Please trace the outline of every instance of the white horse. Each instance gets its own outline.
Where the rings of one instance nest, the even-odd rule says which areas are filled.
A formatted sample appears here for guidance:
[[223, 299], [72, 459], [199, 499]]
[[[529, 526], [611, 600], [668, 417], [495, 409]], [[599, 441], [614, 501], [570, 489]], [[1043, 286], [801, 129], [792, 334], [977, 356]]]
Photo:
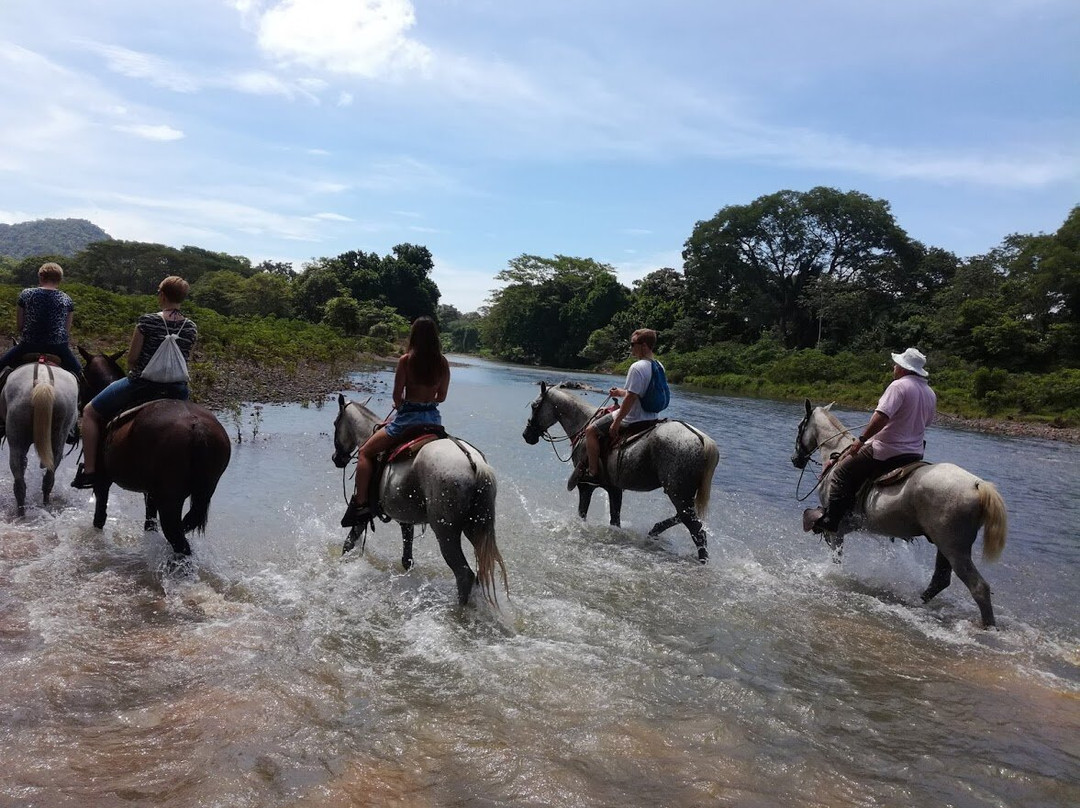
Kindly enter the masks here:
[[57, 366], [40, 361], [18, 366], [9, 373], [0, 396], [0, 417], [4, 422], [8, 444], [9, 464], [14, 480], [13, 487], [19, 515], [25, 515], [27, 454], [31, 445], [35, 447], [41, 466], [45, 471], [42, 483], [43, 506], [48, 506], [57, 468], [63, 459], [66, 438], [72, 430], [78, 417], [78, 380], [72, 373]]
[[[870, 531], [907, 540], [923, 535], [937, 548], [935, 569], [930, 584], [920, 597], [926, 603], [948, 586], [953, 572], [966, 584], [980, 610], [984, 627], [995, 626], [990, 589], [973, 564], [970, 552], [979, 531], [983, 527], [983, 558], [991, 562], [999, 557], [1006, 543], [1007, 517], [1004, 501], [994, 486], [952, 463], [936, 463], [919, 467], [897, 484], [870, 487], [862, 512], [863, 526]], [[854, 442], [854, 437], [829, 410], [833, 406], [815, 408], [806, 400], [806, 414], [799, 425], [792, 463], [799, 469], [803, 469], [817, 449], [823, 464]], [[818, 487], [821, 501], [826, 503], [833, 476], [826, 471]], [[839, 538], [833, 540], [835, 548], [839, 546]]]
[[[413, 456], [395, 460], [383, 471], [379, 485], [379, 508], [388, 518], [400, 523], [404, 545], [402, 563], [407, 570], [412, 564], [413, 527], [417, 524], [429, 524], [436, 536], [442, 556], [455, 575], [460, 605], [467, 602], [474, 583], [478, 580], [487, 601], [496, 604], [494, 565], [501, 569], [504, 589], [509, 592], [504, 562], [496, 543], [495, 526], [495, 502], [497, 487], [494, 472], [478, 449], [458, 439], [440, 438], [423, 444]], [[382, 420], [364, 405], [338, 395], [339, 410], [334, 423], [334, 464], [340, 468], [346, 467], [358, 445], [371, 435]], [[461, 537], [463, 533], [474, 546], [477, 568], [475, 576], [470, 568], [461, 547]], [[351, 534], [345, 550], [351, 549]]]
[[[610, 524], [619, 527], [623, 490], [650, 491], [661, 487], [676, 509], [675, 515], [655, 524], [648, 535], [657, 535], [680, 522], [686, 526], [698, 550], [699, 561], [706, 564], [708, 557], [706, 532], [700, 520], [707, 512], [714, 472], [720, 458], [716, 443], [704, 433], [680, 421], [664, 420], [647, 433], [622, 441], [602, 458], [602, 479], [611, 483], [601, 485], [608, 494]], [[584, 429], [597, 414], [597, 409], [568, 390], [572, 383], [550, 386], [541, 381], [541, 394], [531, 405], [531, 414], [523, 433], [524, 441], [534, 446], [542, 436], [553, 442], [547, 430], [557, 422], [574, 445], [572, 457], [576, 465], [585, 458]], [[586, 518], [594, 487], [579, 484], [579, 517]]]

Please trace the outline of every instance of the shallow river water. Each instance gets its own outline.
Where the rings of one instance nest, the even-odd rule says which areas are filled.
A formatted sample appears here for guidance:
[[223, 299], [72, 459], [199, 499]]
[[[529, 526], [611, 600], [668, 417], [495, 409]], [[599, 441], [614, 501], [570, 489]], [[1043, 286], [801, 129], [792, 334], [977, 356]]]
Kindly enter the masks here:
[[[992, 587], [999, 631], [981, 630], [975, 604], [959, 581], [926, 606], [918, 600], [933, 571], [933, 547], [858, 534], [849, 538], [839, 566], [820, 542], [802, 533], [791, 452], [802, 405], [722, 397], [676, 388], [670, 413], [710, 432], [722, 449], [706, 524], [712, 561], [701, 567], [684, 528], [649, 539], [647, 529], [671, 510], [661, 493], [626, 494], [622, 529], [607, 527], [605, 496], [597, 493], [588, 522], [579, 521], [565, 483], [569, 470], [546, 444], [527, 446], [520, 437], [539, 378], [557, 381], [570, 376], [461, 358], [443, 412], [448, 429], [483, 449], [498, 475], [497, 533], [511, 583], [497, 610], [481, 601], [457, 607], [454, 580], [429, 533], [417, 536], [415, 568], [402, 571], [397, 526], [379, 524], [363, 552], [341, 558], [342, 473], [330, 464], [335, 404], [244, 407], [241, 418], [221, 417], [238, 443], [213, 503], [207, 534], [193, 537], [194, 561], [185, 572], [165, 572], [166, 544], [160, 534], [143, 532], [139, 498], [115, 489], [105, 530], [91, 528], [91, 495], [68, 488], [75, 458], [64, 461], [53, 506], [41, 510], [38, 471], [28, 473], [31, 509], [16, 521], [8, 471], [0, 479], [0, 805], [11, 806], [683, 806], [1072, 806], [1080, 804], [1080, 447], [931, 428], [927, 459], [953, 461], [998, 485], [1010, 513], [1008, 544], [999, 563], [976, 562]], [[389, 411], [389, 373], [357, 378], [375, 386], [374, 410]], [[612, 378], [578, 373], [572, 377], [607, 388]], [[858, 427], [866, 413], [840, 413], [843, 422]]]

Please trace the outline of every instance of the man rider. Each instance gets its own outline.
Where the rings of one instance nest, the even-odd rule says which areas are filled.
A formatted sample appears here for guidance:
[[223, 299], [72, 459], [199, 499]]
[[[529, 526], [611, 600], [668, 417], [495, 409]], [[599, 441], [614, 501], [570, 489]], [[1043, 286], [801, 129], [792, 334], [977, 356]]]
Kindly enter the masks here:
[[630, 336], [631, 354], [637, 359], [628, 370], [624, 388], [611, 387], [608, 395], [615, 399], [621, 398], [622, 402], [616, 412], [607, 414], [593, 422], [586, 428], [585, 441], [588, 466], [577, 466], [567, 483], [570, 491], [579, 484], [599, 485], [599, 462], [602, 440], [608, 439], [613, 443], [618, 439], [621, 428], [638, 422], [655, 420], [656, 414], [644, 412], [639, 398], [646, 393], [652, 378], [652, 365], [657, 338], [657, 331], [650, 329], [638, 329]]
[[936, 395], [927, 382], [926, 357], [915, 348], [909, 348], [901, 354], [890, 354], [894, 363], [892, 381], [881, 396], [869, 423], [863, 432], [838, 460], [832, 472], [834, 476], [825, 508], [805, 509], [803, 516], [803, 529], [817, 533], [837, 532], [842, 519], [854, 505], [857, 492], [866, 481], [907, 464], [922, 459], [925, 446], [925, 430], [936, 414]]

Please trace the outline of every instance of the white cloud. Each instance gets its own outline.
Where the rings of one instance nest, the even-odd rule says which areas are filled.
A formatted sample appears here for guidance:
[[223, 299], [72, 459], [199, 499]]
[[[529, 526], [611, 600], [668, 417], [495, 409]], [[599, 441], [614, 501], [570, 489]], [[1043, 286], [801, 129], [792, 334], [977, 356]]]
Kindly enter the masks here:
[[167, 125], [154, 125], [136, 124], [134, 125], [119, 125], [112, 127], [117, 131], [128, 133], [144, 139], [155, 141], [168, 141], [181, 140], [184, 136], [183, 132]]
[[267, 54], [283, 63], [372, 78], [396, 72], [422, 69], [431, 59], [431, 50], [405, 34], [417, 22], [412, 4], [406, 0], [283, 0], [263, 12], [258, 22], [258, 44]]
[[329, 212], [314, 214], [313, 219], [338, 222], [351, 222], [355, 220], [347, 216]]
[[155, 85], [180, 93], [192, 93], [199, 89], [200, 81], [166, 60], [144, 53], [113, 45], [107, 45], [91, 42], [85, 44], [89, 49], [104, 57], [108, 68], [114, 72], [132, 78], [146, 80]]

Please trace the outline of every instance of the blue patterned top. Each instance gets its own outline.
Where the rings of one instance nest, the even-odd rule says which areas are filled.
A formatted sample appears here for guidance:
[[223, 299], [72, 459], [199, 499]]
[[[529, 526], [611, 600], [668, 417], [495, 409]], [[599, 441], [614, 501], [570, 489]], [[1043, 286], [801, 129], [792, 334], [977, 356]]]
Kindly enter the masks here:
[[69, 338], [66, 327], [67, 315], [75, 308], [72, 299], [65, 293], [57, 289], [35, 287], [22, 290], [16, 304], [24, 309], [24, 322], [21, 341], [33, 344], [49, 345], [68, 344]]

